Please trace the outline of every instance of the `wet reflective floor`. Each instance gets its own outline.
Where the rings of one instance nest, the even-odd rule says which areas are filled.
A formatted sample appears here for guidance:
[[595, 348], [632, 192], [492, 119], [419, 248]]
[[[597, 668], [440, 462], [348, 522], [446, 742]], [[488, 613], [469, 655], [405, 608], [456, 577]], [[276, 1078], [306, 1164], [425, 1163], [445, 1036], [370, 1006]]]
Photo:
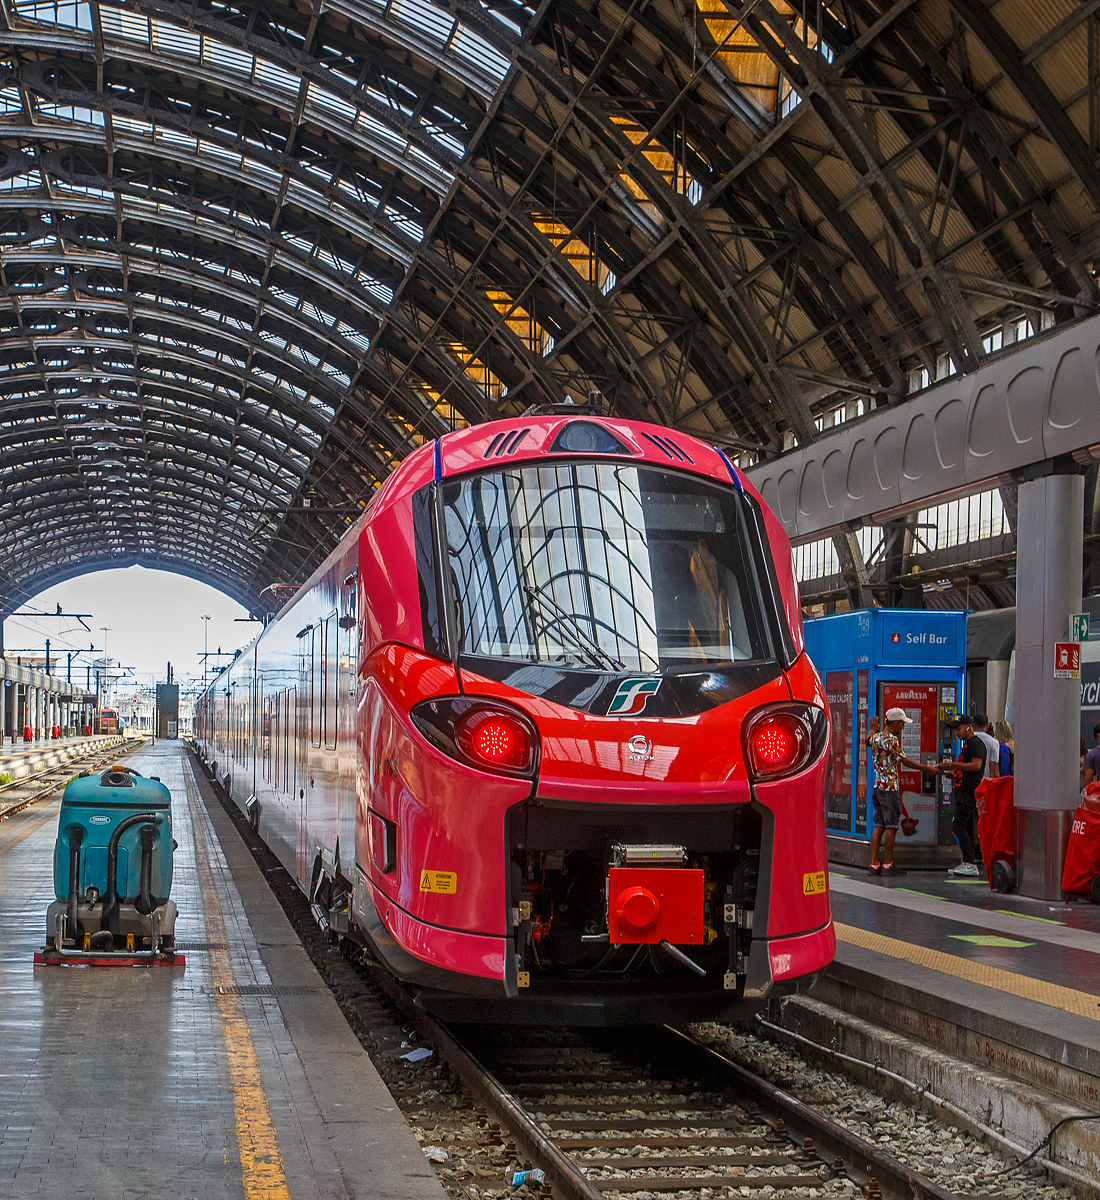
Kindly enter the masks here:
[[[186, 959], [185, 968], [88, 968], [33, 965], [33, 954], [44, 942], [46, 908], [52, 898], [52, 859], [59, 800], [38, 804], [0, 823], [0, 1196], [80, 1200], [152, 1197], [180, 1200], [345, 1200], [358, 1197], [441, 1198], [441, 1191], [399, 1112], [311, 964], [245, 848], [179, 742], [163, 742], [126, 761], [144, 774], [158, 774], [172, 792], [176, 851], [173, 896], [178, 906], [177, 945]], [[255, 995], [256, 988], [283, 994]]]

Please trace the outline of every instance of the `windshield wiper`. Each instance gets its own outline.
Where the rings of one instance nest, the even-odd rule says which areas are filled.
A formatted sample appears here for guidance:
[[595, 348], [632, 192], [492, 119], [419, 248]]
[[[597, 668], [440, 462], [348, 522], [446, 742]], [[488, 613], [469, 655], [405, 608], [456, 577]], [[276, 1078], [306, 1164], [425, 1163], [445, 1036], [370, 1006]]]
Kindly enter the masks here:
[[594, 639], [584, 630], [576, 614], [571, 614], [563, 609], [537, 585], [529, 584], [524, 587], [525, 593], [531, 601], [543, 606], [554, 614], [559, 633], [568, 633], [576, 647], [598, 666], [607, 669], [621, 671], [625, 670], [625, 665], [602, 649]]

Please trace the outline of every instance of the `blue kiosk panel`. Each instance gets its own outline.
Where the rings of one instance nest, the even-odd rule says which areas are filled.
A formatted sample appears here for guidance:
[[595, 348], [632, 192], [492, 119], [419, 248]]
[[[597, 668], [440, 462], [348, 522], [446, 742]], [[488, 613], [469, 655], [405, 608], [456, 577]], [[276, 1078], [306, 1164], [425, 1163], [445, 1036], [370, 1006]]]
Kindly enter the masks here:
[[[952, 739], [941, 723], [963, 709], [966, 647], [966, 612], [895, 609], [870, 609], [805, 620], [806, 649], [824, 681], [833, 731], [827, 787], [827, 829], [834, 834], [870, 838], [870, 796], [874, 781], [865, 741], [870, 719], [892, 707], [903, 708], [912, 721], [902, 735], [902, 747], [908, 758], [931, 764], [952, 754]], [[951, 781], [905, 769], [900, 776], [904, 814], [897, 841], [922, 846], [951, 845]]]

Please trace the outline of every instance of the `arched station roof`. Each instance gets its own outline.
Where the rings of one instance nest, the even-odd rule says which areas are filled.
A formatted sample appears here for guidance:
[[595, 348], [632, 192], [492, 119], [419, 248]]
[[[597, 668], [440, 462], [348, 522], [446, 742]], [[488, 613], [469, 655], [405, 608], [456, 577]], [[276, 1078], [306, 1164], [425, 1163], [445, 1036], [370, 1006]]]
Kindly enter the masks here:
[[946, 358], [966, 372], [998, 349], [986, 331], [1011, 316], [1061, 323], [1095, 312], [1100, 202], [1100, 110], [1097, 6], [1065, 0], [844, 0], [798, 8], [779, 0], [386, 0], [194, 0], [0, 0], [0, 456], [0, 612], [37, 590], [85, 570], [140, 562], [204, 577], [257, 611], [310, 572], [390, 469], [419, 442], [448, 429], [601, 389], [614, 412], [649, 417], [755, 456], [812, 439], [825, 414], [848, 402], [895, 403]]

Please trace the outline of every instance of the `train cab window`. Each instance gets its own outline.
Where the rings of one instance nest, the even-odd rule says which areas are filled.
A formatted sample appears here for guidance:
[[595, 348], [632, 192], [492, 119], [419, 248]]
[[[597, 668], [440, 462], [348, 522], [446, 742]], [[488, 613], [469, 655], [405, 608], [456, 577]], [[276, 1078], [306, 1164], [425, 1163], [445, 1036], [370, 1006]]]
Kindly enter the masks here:
[[742, 499], [735, 491], [696, 476], [629, 464], [575, 463], [514, 468], [468, 477], [443, 486], [449, 580], [461, 653], [615, 671], [657, 672], [773, 659], [753, 557], [761, 552], [750, 541], [739, 509]]

